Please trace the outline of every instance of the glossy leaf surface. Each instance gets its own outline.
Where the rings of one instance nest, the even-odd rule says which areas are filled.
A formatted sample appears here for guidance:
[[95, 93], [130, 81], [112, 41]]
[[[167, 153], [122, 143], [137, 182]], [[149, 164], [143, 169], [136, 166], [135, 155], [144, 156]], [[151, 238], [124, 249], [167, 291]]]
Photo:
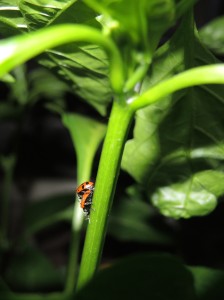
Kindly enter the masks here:
[[[217, 199], [224, 192], [223, 185], [222, 161], [224, 157], [224, 126], [223, 109], [224, 105], [223, 96], [224, 90], [223, 86], [200, 86], [181, 91], [137, 112], [133, 139], [127, 142], [123, 158], [123, 168], [129, 172], [135, 179], [147, 187], [149, 196], [163, 214], [176, 218], [207, 214], [215, 208]], [[184, 56], [183, 49], [179, 44], [184, 35], [178, 37], [178, 31], [171, 41], [158, 50], [152, 72], [143, 85], [143, 90], [183, 69], [184, 65]], [[193, 51], [190, 63], [196, 66], [218, 62], [200, 43], [197, 38], [193, 37], [191, 44]], [[214, 181], [219, 183], [218, 193], [213, 190]], [[217, 172], [211, 172], [214, 168]]]

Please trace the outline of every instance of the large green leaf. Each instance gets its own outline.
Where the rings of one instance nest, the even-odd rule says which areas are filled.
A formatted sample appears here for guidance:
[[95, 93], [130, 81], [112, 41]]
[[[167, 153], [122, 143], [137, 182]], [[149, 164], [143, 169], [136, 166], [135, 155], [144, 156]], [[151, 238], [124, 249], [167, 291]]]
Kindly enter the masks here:
[[190, 272], [181, 262], [170, 256], [156, 254], [152, 255], [148, 254], [142, 254], [125, 258], [123, 260], [100, 272], [78, 293], [77, 300], [81, 299], [83, 300], [92, 298], [92, 300], [105, 299], [109, 300], [114, 299], [125, 299], [134, 300], [138, 299], [143, 300], [143, 299], [164, 300], [168, 299], [177, 300], [196, 300], [193, 283], [193, 277]]
[[64, 12], [67, 8], [75, 2], [78, 0], [64, 0], [62, 1], [58, 0], [54, 0], [50, 2], [50, 4], [45, 1], [37, 0], [22, 0], [20, 1], [19, 2], [19, 7], [25, 19], [29, 29], [30, 30], [41, 28], [50, 24], [54, 22], [60, 14]]
[[[108, 62], [105, 53], [98, 46], [85, 44], [70, 43], [70, 44], [59, 47], [56, 49], [48, 51], [48, 56], [43, 56], [40, 62], [59, 75], [63, 80], [67, 82], [73, 92], [78, 95], [99, 111], [102, 115], [106, 113], [106, 107], [112, 98], [110, 84], [108, 78]], [[30, 30], [34, 30], [51, 25], [69, 23], [76, 23], [88, 25], [92, 27], [99, 28], [100, 26], [96, 19], [96, 13], [85, 5], [82, 1], [52, 1], [50, 6], [43, 1], [27, 0], [22, 0], [20, 3], [20, 8], [26, 20]]]
[[[224, 117], [223, 113], [224, 105], [223, 97], [224, 91], [224, 86], [201, 86], [182, 91], [168, 97], [157, 103], [137, 112], [134, 133], [134, 138], [126, 143], [122, 166], [126, 170], [147, 189], [149, 197], [152, 197], [154, 203], [164, 214], [175, 218], [206, 214], [215, 208], [217, 197], [224, 193], [223, 184], [223, 169], [222, 162], [224, 158]], [[145, 82], [143, 89], [148, 88], [163, 79], [169, 77], [183, 69], [184, 65], [183, 40], [185, 35], [183, 27], [172, 40], [158, 51], [151, 75]], [[187, 59], [194, 66], [218, 62], [200, 43], [197, 38], [193, 37], [188, 42], [191, 48], [192, 56]], [[213, 190], [214, 181], [219, 183], [216, 191]], [[215, 172], [208, 172], [215, 169]]]
[[22, 14], [19, 9], [18, 4], [19, 1], [15, 0], [4, 0], [0, 2], [0, 29], [1, 35], [5, 37], [9, 37], [11, 35], [17, 34], [21, 31], [27, 30], [27, 26]]
[[106, 108], [108, 104], [112, 99], [111, 89], [107, 74], [108, 74], [108, 65], [106, 55], [98, 46], [92, 45], [87, 45], [80, 47], [74, 44], [70, 44], [65, 46], [57, 48], [56, 50], [49, 50], [48, 52], [49, 56], [40, 60], [41, 63], [51, 69], [55, 73], [59, 74], [62, 79], [70, 86], [72, 91], [86, 101], [96, 109], [103, 115], [106, 113]]
[[213, 20], [204, 26], [200, 31], [200, 36], [202, 40], [210, 50], [214, 52], [214, 53], [223, 55], [224, 53], [224, 34], [223, 30], [224, 24], [224, 17], [222, 16]]

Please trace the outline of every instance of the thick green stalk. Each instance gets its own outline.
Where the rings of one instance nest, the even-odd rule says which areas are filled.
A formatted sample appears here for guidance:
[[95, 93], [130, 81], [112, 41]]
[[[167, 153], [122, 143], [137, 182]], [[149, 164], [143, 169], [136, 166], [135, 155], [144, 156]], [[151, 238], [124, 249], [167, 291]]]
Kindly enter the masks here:
[[[25, 35], [21, 35], [3, 40], [0, 43], [0, 77], [1, 77], [15, 67], [20, 64], [50, 48], [52, 48], [66, 43], [75, 42], [86, 42], [95, 44], [101, 46], [107, 54], [110, 62], [110, 74], [111, 84], [114, 90], [119, 93], [122, 91], [124, 83], [123, 63], [118, 48], [110, 38], [105, 36], [98, 30], [87, 26], [81, 25], [68, 24], [66, 25], [57, 25], [42, 29]], [[118, 73], [117, 70], [121, 70]]]
[[98, 172], [93, 201], [93, 209], [90, 216], [90, 223], [89, 223], [82, 257], [78, 282], [78, 289], [82, 288], [92, 277], [96, 271], [100, 260], [105, 237], [108, 217], [112, 203], [116, 184], [119, 173], [121, 159], [124, 145], [131, 121], [133, 117], [133, 111], [126, 105], [122, 104], [124, 99], [120, 99], [119, 101], [114, 101], [107, 132], [102, 151]]

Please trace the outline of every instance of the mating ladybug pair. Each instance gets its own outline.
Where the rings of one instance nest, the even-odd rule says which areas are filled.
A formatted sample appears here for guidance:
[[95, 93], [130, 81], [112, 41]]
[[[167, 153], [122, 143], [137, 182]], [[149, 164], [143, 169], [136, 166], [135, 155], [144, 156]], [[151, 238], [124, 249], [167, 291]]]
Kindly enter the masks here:
[[94, 182], [88, 181], [89, 182], [85, 182], [78, 186], [76, 190], [76, 193], [80, 202], [80, 207], [83, 209], [84, 215], [87, 218], [85, 219], [89, 219], [90, 212], [92, 203], [92, 199], [94, 190]]

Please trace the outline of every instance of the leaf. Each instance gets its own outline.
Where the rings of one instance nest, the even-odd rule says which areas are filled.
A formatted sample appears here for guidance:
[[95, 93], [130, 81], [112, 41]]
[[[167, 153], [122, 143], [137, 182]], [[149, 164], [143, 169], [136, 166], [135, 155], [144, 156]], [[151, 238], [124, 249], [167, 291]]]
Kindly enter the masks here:
[[0, 120], [9, 119], [11, 118], [15, 120], [16, 119], [21, 117], [23, 111], [22, 107], [19, 107], [13, 103], [10, 103], [9, 101], [7, 102], [0, 103]]
[[15, 82], [15, 78], [10, 74], [8, 73], [4, 75], [3, 75], [0, 80], [1, 81], [7, 83], [11, 83]]
[[152, 196], [152, 202], [162, 213], [164, 215], [175, 218], [188, 218], [194, 216], [201, 216], [206, 215], [212, 211], [213, 211], [217, 204], [217, 197], [224, 193], [224, 186], [220, 183], [224, 181], [224, 174], [216, 171], [209, 170], [192, 175], [190, 179], [184, 182], [179, 183], [164, 187], [158, 188]]
[[189, 11], [189, 9], [193, 7], [193, 5], [199, 0], [178, 0], [174, 1], [176, 2], [176, 11], [177, 17], [180, 17], [181, 16], [188, 11]]
[[154, 209], [148, 204], [143, 201], [143, 197], [141, 193], [138, 188], [134, 186], [127, 189], [127, 196], [123, 199], [119, 199], [118, 205], [113, 208], [110, 216], [109, 221], [108, 233], [114, 237], [122, 241], [135, 241], [144, 243], [163, 244], [167, 245], [172, 243], [172, 237], [167, 232], [163, 232], [162, 228], [158, 228], [154, 225], [156, 218], [156, 214]]
[[41, 199], [40, 201], [29, 204], [26, 208], [24, 212], [25, 231], [24, 236], [28, 236], [46, 228], [60, 222], [65, 221], [69, 222], [72, 218], [72, 211], [73, 213], [72, 205], [74, 201], [74, 195], [62, 195], [60, 196], [55, 196], [45, 199]]
[[26, 247], [15, 254], [11, 259], [7, 267], [4, 278], [8, 285], [15, 291], [33, 291], [31, 292], [38, 291], [49, 291], [49, 289], [62, 288], [62, 276], [56, 270], [45, 256], [38, 250], [34, 248], [30, 247]]
[[80, 1], [74, 0], [57, 0], [51, 1], [50, 5], [44, 1], [36, 0], [21, 0], [19, 4], [20, 9], [23, 14], [26, 21], [28, 25], [30, 31], [39, 29], [46, 26], [71, 22], [72, 23], [85, 23], [89, 25], [97, 26], [98, 24], [94, 18], [96, 14], [84, 4]]
[[108, 79], [108, 64], [106, 54], [98, 46], [92, 45], [87, 45], [80, 47], [74, 44], [70, 44], [65, 46], [57, 48], [57, 50], [48, 50], [49, 58], [41, 58], [40, 63], [49, 68], [55, 73], [59, 75], [70, 87], [72, 92], [80, 96], [84, 100], [94, 107], [97, 111], [103, 115], [105, 115], [107, 106], [112, 99], [112, 93], [109, 80]]
[[142, 254], [140, 255], [130, 256], [113, 265], [108, 268], [101, 271], [78, 293], [77, 300], [82, 299], [90, 299], [94, 300], [99, 299], [105, 299], [109, 300], [114, 299], [127, 299], [131, 300], [142, 299], [149, 299], [158, 300], [173, 299], [192, 300], [196, 299], [194, 291], [192, 275], [180, 262], [171, 256], [167, 255], [151, 254]]
[[219, 300], [223, 299], [224, 295], [224, 289], [223, 285], [224, 277], [224, 272], [221, 270], [214, 269], [202, 267], [190, 267], [189, 269], [194, 277], [195, 287], [198, 299], [201, 300], [211, 300], [215, 299]]
[[[143, 0], [137, 1], [133, 0], [129, 1], [125, 0], [121, 1], [107, 1], [103, 0], [99, 1], [91, 0], [86, 0], [85, 2], [97, 11], [103, 14], [103, 24], [107, 31], [113, 33], [120, 44], [120, 47], [127, 47], [124, 42], [125, 40], [127, 44], [137, 45], [140, 47], [144, 46], [144, 43], [147, 39], [149, 31], [154, 31], [161, 32], [171, 24], [174, 19], [174, 2], [171, 0], [165, 0], [155, 1], [157, 0], [147, 1]], [[154, 36], [149, 36], [151, 42]], [[160, 22], [162, 18], [164, 22]]]
[[[224, 86], [201, 86], [181, 91], [137, 112], [134, 133], [134, 138], [126, 143], [122, 164], [122, 167], [147, 189], [149, 197], [153, 197], [153, 201], [165, 215], [177, 218], [207, 214], [215, 208], [217, 199], [224, 192], [221, 186], [218, 193], [212, 190], [214, 182], [212, 175], [217, 179], [223, 178], [223, 171], [222, 162], [224, 158], [224, 131], [223, 102]], [[143, 85], [143, 90], [155, 84], [161, 80], [171, 76], [184, 68], [183, 46], [181, 45], [185, 35], [182, 27], [171, 41], [158, 50], [151, 75]], [[194, 51], [192, 55], [190, 64], [195, 66], [214, 63], [218, 61], [200, 43], [195, 36], [189, 43]], [[203, 175], [206, 182], [205, 186], [203, 180], [200, 185], [197, 179]], [[209, 172], [216, 169], [215, 173]], [[222, 186], [220, 180], [218, 185]]]
[[73, 144], [75, 150], [77, 155], [78, 164], [81, 166], [84, 166], [88, 169], [92, 169], [86, 166], [92, 165], [93, 159], [100, 144], [106, 132], [107, 126], [95, 120], [81, 115], [68, 113], [64, 113], [62, 116], [62, 121], [64, 125], [69, 131]]
[[213, 52], [216, 54], [223, 55], [224, 53], [224, 35], [223, 30], [224, 22], [224, 18], [223, 16], [215, 19], [210, 22], [200, 29], [199, 33], [203, 43]]
[[[52, 70], [54, 73], [59, 75], [61, 79], [67, 83], [73, 93], [80, 96], [84, 100], [86, 101], [96, 109], [103, 115], [106, 113], [106, 108], [108, 104], [112, 99], [112, 94], [110, 84], [108, 77], [108, 62], [107, 57], [102, 49], [95, 45], [71, 43], [48, 51], [48, 56], [42, 56], [40, 63]], [[25, 0], [20, 2], [20, 8], [26, 19], [29, 26], [30, 30], [38, 29], [49, 25], [69, 23], [76, 23], [88, 25], [92, 27], [99, 28], [100, 24], [95, 20], [96, 14], [81, 1], [53, 1], [50, 6], [43, 3], [45, 2], [31, 0], [26, 2]]]
[[29, 92], [29, 102], [33, 103], [43, 98], [46, 102], [45, 106], [51, 110], [55, 112], [62, 113], [65, 108], [65, 94], [70, 90], [67, 84], [59, 79], [52, 73], [48, 70], [44, 68], [37, 68], [29, 73], [28, 82], [30, 87]]
[[14, 35], [19, 33], [21, 31], [26, 31], [27, 27], [26, 23], [19, 9], [17, 0], [2, 0], [0, 4], [0, 27], [1, 35], [4, 37], [9, 37], [10, 35]]

